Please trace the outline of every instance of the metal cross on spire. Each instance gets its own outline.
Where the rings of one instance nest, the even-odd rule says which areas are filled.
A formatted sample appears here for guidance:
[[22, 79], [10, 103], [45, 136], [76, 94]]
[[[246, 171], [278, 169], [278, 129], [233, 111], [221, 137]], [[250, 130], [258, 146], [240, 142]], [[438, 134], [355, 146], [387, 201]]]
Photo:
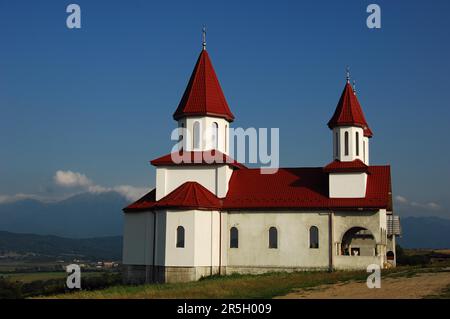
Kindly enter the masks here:
[[206, 27], [207, 26], [203, 25], [202, 32], [202, 42], [203, 50], [206, 50]]
[[346, 79], [347, 83], [350, 83], [350, 68], [348, 65], [346, 68]]

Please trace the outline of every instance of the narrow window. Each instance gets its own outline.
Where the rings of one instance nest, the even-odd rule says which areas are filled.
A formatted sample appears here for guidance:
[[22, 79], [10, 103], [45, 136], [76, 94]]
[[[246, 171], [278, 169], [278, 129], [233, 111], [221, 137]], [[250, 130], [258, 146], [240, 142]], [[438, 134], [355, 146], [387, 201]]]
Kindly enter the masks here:
[[213, 148], [217, 150], [218, 148], [218, 123], [214, 122], [213, 121], [212, 128], [212, 142]]
[[193, 148], [195, 149], [199, 149], [200, 147], [200, 124], [198, 121], [194, 123], [193, 128]]
[[225, 146], [224, 145], [225, 152], [227, 152], [227, 148], [228, 136], [228, 127], [229, 126], [225, 125], [225, 130], [224, 134], [225, 132], [224, 136]]
[[185, 232], [184, 227], [180, 226], [178, 226], [177, 229], [177, 234], [176, 247], [179, 248], [184, 248], [185, 246]]
[[230, 230], [230, 248], [238, 248], [238, 229], [236, 227], [232, 227]]
[[367, 142], [363, 141], [363, 158], [364, 162], [368, 162], [366, 160], [366, 143]]
[[338, 158], [339, 156], [339, 143], [338, 132], [336, 132], [335, 135], [335, 157]]
[[277, 249], [278, 247], [277, 229], [275, 227], [271, 227], [269, 230], [269, 248], [273, 249]]
[[181, 125], [179, 133], [179, 141], [180, 149], [184, 148], [183, 147], [183, 142], [182, 144], [183, 140], [184, 128], [184, 123], [181, 123]]
[[349, 133], [347, 132], [345, 132], [345, 155], [348, 156], [349, 154]]
[[359, 156], [359, 132], [356, 132], [356, 156]]
[[319, 232], [317, 227], [316, 226], [312, 226], [310, 229], [310, 248], [316, 249], [319, 248]]

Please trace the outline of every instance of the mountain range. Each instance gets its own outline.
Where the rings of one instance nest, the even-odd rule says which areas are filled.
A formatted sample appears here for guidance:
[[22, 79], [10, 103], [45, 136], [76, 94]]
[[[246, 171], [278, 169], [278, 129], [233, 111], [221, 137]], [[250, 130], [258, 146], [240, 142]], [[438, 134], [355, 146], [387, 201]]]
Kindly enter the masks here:
[[435, 217], [407, 217], [401, 219], [402, 235], [397, 241], [397, 243], [406, 248], [423, 248], [446, 249], [450, 248], [450, 219]]
[[65, 238], [51, 235], [19, 234], [2, 231], [0, 231], [0, 256], [10, 255], [12, 253], [16, 256], [29, 256], [36, 257], [41, 259], [47, 257], [55, 259], [61, 259], [65, 260], [74, 258], [74, 257], [91, 260], [120, 260], [122, 255], [122, 236], [80, 239]]
[[[0, 204], [0, 231], [6, 231], [16, 233], [23, 233], [59, 236], [73, 238], [81, 238], [115, 236], [122, 236], [123, 218], [122, 208], [129, 204], [129, 200], [115, 192], [95, 193], [83, 193], [59, 202], [46, 203], [29, 199]], [[405, 217], [401, 219], [402, 235], [398, 240], [399, 244], [406, 248], [450, 248], [450, 219], [435, 217]]]
[[0, 230], [18, 233], [28, 233], [44, 235], [53, 235], [74, 238], [102, 237], [107, 236], [115, 236], [122, 235], [123, 217], [122, 208], [129, 204], [129, 200], [118, 193], [114, 192], [96, 193], [83, 193], [58, 202], [45, 203], [37, 200], [29, 199], [20, 200], [15, 202], [0, 204]]

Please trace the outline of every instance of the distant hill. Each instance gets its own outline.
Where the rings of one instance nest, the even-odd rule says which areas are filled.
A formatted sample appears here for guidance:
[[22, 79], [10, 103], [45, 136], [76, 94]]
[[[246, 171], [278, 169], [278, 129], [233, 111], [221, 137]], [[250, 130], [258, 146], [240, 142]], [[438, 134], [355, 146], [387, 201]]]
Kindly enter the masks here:
[[403, 247], [408, 248], [435, 248], [437, 249], [450, 248], [450, 219], [439, 218], [437, 217], [407, 217], [401, 219], [402, 233], [402, 237], [396, 241]]
[[112, 237], [93, 238], [85, 239], [73, 239], [54, 236], [48, 236], [29, 234], [19, 234], [0, 231], [0, 256], [9, 255], [12, 253], [19, 255], [23, 255], [32, 254], [43, 257], [63, 258], [68, 256], [93, 260], [101, 259], [102, 260], [120, 260], [122, 249], [122, 237], [118, 236]]
[[27, 199], [9, 203], [0, 204], [0, 230], [18, 233], [29, 233], [47, 235], [54, 235], [73, 238], [83, 238], [92, 237], [115, 236], [122, 235], [123, 217], [122, 208], [126, 206], [130, 202], [121, 195], [115, 192], [108, 192], [99, 194], [84, 193], [59, 202], [51, 203], [45, 203], [35, 200]]

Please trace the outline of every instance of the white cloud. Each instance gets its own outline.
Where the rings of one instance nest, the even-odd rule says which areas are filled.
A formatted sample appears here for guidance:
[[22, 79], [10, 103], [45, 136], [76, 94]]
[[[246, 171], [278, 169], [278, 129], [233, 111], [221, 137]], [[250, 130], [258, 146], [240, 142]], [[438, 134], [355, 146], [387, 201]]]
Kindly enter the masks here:
[[86, 187], [92, 185], [93, 183], [86, 175], [75, 172], [69, 171], [71, 170], [66, 171], [58, 170], [55, 175], [54, 178], [55, 183], [60, 186], [69, 187]]
[[408, 202], [406, 198], [402, 196], [399, 195], [395, 197], [395, 200], [400, 203], [406, 203]]
[[96, 184], [84, 174], [76, 172], [58, 170], [54, 177], [55, 184], [66, 187], [80, 187], [84, 188], [88, 192], [96, 194], [108, 192], [116, 192], [120, 194], [126, 198], [131, 201], [136, 200], [144, 195], [149, 189], [137, 187], [129, 185], [122, 185], [111, 187], [106, 187]]
[[410, 201], [405, 197], [399, 195], [395, 197], [395, 201], [400, 204], [418, 208], [426, 209], [431, 210], [439, 210], [442, 208], [441, 205], [438, 204], [434, 202], [422, 203], [421, 203], [414, 201]]
[[426, 204], [430, 209], [437, 210], [441, 209], [441, 206], [439, 204], [432, 202]]
[[132, 201], [136, 200], [143, 196], [147, 191], [148, 193], [148, 188], [134, 187], [136, 186], [126, 185], [121, 185], [109, 188], [110, 187], [105, 187], [98, 185], [91, 185], [93, 186], [89, 186], [88, 191], [91, 193], [99, 193], [112, 192], [116, 192], [120, 194], [129, 200]]
[[136, 187], [128, 185], [122, 185], [114, 187], [114, 190], [128, 199], [132, 201], [136, 200], [140, 198], [148, 192], [149, 190], [148, 188]]

